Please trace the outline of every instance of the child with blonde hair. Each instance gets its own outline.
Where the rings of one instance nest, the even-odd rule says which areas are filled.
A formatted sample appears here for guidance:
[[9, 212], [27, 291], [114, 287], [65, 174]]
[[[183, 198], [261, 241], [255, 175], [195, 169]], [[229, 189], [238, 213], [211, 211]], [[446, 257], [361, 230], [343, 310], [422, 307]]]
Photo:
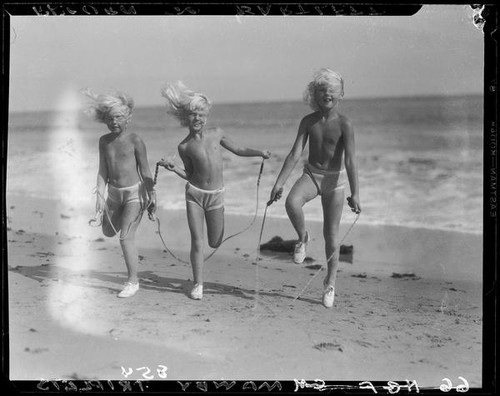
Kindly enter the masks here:
[[187, 181], [185, 195], [188, 224], [191, 236], [191, 246], [190, 257], [194, 279], [190, 297], [194, 299], [202, 299], [203, 293], [203, 247], [204, 243], [203, 226], [206, 221], [208, 242], [209, 246], [213, 248], [219, 247], [223, 239], [224, 231], [224, 192], [222, 147], [239, 156], [270, 158], [270, 152], [247, 148], [242, 148], [235, 144], [221, 128], [206, 128], [211, 102], [204, 94], [193, 92], [185, 86], [181, 81], [163, 87], [161, 94], [166, 100], [167, 113], [172, 115], [180, 121], [181, 125], [187, 127], [190, 132], [178, 146], [178, 151], [185, 169], [180, 168], [170, 160], [160, 161], [159, 164]]
[[348, 204], [355, 213], [361, 213], [359, 194], [357, 169], [355, 154], [354, 129], [350, 120], [338, 112], [338, 106], [344, 94], [344, 82], [340, 74], [328, 68], [323, 68], [314, 74], [313, 79], [308, 85], [303, 96], [314, 112], [304, 117], [300, 123], [294, 144], [284, 163], [270, 195], [272, 201], [279, 199], [282, 194], [284, 185], [301, 156], [309, 138], [309, 156], [302, 175], [293, 186], [286, 200], [286, 210], [299, 239], [295, 247], [294, 256], [295, 263], [299, 264], [303, 262], [306, 256], [306, 247], [310, 237], [306, 230], [303, 206], [317, 196], [321, 196], [324, 220], [323, 225], [323, 232], [328, 269], [326, 278], [324, 280], [323, 305], [328, 308], [333, 306], [340, 248], [339, 229], [343, 206], [345, 183], [349, 181], [351, 196], [347, 198]]
[[82, 92], [92, 100], [86, 112], [97, 121], [107, 125], [109, 132], [99, 138], [99, 164], [96, 191], [96, 215], [102, 222], [102, 231], [105, 236], [111, 237], [120, 232], [120, 243], [128, 273], [128, 279], [118, 297], [124, 298], [133, 296], [139, 290], [138, 269], [138, 257], [135, 241], [136, 230], [146, 209], [153, 215], [156, 207], [156, 200], [153, 181], [147, 158], [146, 147], [140, 136], [135, 133], [128, 131], [128, 124], [131, 118], [134, 105], [133, 99], [124, 93], [104, 94], [98, 95], [87, 89]]

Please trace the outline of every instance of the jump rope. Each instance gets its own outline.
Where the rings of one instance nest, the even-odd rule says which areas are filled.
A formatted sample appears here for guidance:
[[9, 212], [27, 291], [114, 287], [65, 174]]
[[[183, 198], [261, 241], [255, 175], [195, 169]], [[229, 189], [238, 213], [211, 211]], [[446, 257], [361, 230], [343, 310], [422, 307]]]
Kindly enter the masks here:
[[[113, 223], [109, 214], [110, 210], [104, 197], [95, 187], [93, 193], [99, 196], [103, 200], [104, 206], [104, 211], [97, 211], [93, 219], [90, 220], [89, 223], [90, 226], [101, 227], [104, 214], [107, 216], [108, 222], [112, 228], [115, 234], [118, 234], [118, 230], [114, 227]], [[142, 206], [140, 210], [134, 221], [130, 222], [124, 235], [123, 236], [119, 236], [119, 240], [125, 240], [129, 233], [132, 226], [140, 221], [145, 210]]]
[[[211, 252], [204, 260], [205, 261], [209, 260], [223, 244], [228, 240], [245, 232], [252, 227], [257, 217], [258, 212], [259, 198], [260, 182], [264, 167], [264, 163], [265, 159], [263, 159], [261, 163], [257, 180], [256, 203], [255, 213], [252, 220], [249, 225], [242, 230], [225, 238], [218, 247]], [[109, 214], [110, 210], [104, 197], [95, 187], [94, 192], [104, 201], [104, 211], [97, 211], [94, 218], [89, 221], [89, 225], [97, 227], [101, 226], [104, 213], [115, 234], [119, 234], [114, 226]], [[157, 231], [161, 241], [166, 251], [175, 259], [185, 264], [189, 264], [191, 263], [178, 257], [169, 249], [161, 233], [161, 224], [160, 219], [151, 212], [147, 215], [151, 221], [156, 221], [158, 227]], [[119, 241], [126, 239], [131, 227], [140, 220], [145, 210], [143, 207], [135, 218], [128, 226], [124, 235], [119, 237]], [[157, 180], [160, 162], [157, 162], [155, 170], [154, 180], [153, 182], [155, 186], [157, 184]]]
[[[260, 249], [263, 232], [268, 208], [276, 201], [280, 198], [276, 198], [271, 200], [267, 202], [262, 222], [258, 243], [257, 247], [256, 262], [256, 285], [258, 280], [258, 263], [260, 259]], [[308, 287], [309, 285], [323, 269], [322, 263], [320, 267], [314, 275], [307, 283], [304, 287], [299, 293], [292, 301], [292, 303], [296, 301]], [[351, 225], [344, 235], [339, 245], [340, 247], [358, 220], [361, 213], [357, 213], [356, 217]], [[335, 251], [327, 258], [326, 263], [327, 263], [333, 258], [336, 253]], [[258, 289], [257, 292], [258, 295]]]
[[[323, 269], [323, 265], [322, 263], [320, 267], [314, 275], [307, 283], [304, 287], [299, 293], [292, 301], [293, 304], [302, 294], [307, 289], [309, 285]], [[347, 230], [340, 243], [339, 246], [340, 247], [354, 226], [359, 218], [360, 214], [361, 213], [356, 213], [356, 217], [351, 225], [348, 230]], [[336, 253], [337, 252], [334, 252], [327, 258], [326, 263], [327, 263], [333, 258]]]
[[[204, 260], [205, 261], [209, 260], [226, 241], [243, 233], [250, 229], [253, 225], [257, 217], [258, 212], [259, 198], [259, 194], [261, 177], [263, 172], [265, 159], [262, 159], [258, 176], [257, 180], [256, 193], [256, 206], [254, 216], [249, 225], [240, 231], [229, 236], [224, 239], [223, 240], [218, 247], [213, 250]], [[161, 240], [166, 250], [172, 257], [181, 262], [186, 264], [190, 264], [190, 263], [175, 256], [169, 248], [166, 245], [161, 233], [160, 221], [157, 216], [150, 214], [150, 220], [154, 221], [156, 220], [158, 224], [158, 233]], [[155, 169], [154, 184], [155, 186], [157, 182], [158, 173], [160, 162], [158, 162]]]
[[[218, 247], [211, 252], [203, 261], [209, 260], [226, 241], [243, 233], [252, 227], [257, 217], [258, 212], [259, 198], [260, 182], [264, 167], [265, 158], [263, 159], [260, 168], [257, 180], [256, 193], [256, 206], [255, 213], [252, 220], [249, 225], [240, 231], [225, 238]], [[268, 209], [271, 205], [280, 198], [276, 197], [267, 202], [264, 213], [261, 226], [257, 248], [256, 261], [256, 285], [258, 278], [258, 263], [260, 259], [260, 249], [262, 237]], [[151, 221], [156, 221], [158, 225], [158, 234], [166, 251], [175, 259], [185, 264], [191, 263], [176, 256], [167, 246], [161, 233], [161, 223], [159, 218], [151, 212], [147, 215]], [[113, 224], [109, 215], [109, 210], [106, 201], [100, 192], [95, 187], [94, 192], [102, 198], [104, 202], [104, 211], [113, 230], [116, 234], [118, 233]], [[93, 219], [89, 220], [89, 225], [98, 227], [102, 225], [103, 211], [98, 211]], [[292, 302], [295, 302], [306, 290], [310, 284], [323, 269], [322, 264], [315, 274], [310, 279]], [[137, 222], [142, 216], [145, 209], [143, 207], [133, 222], [130, 223], [124, 235], [119, 237], [119, 240], [124, 240], [130, 231], [131, 226]], [[344, 241], [358, 220], [361, 213], [357, 213], [356, 217], [344, 235], [339, 245], [340, 246]], [[157, 180], [160, 162], [156, 162], [156, 166], [153, 184], [157, 185]], [[326, 261], [327, 264], [334, 256], [337, 252], [333, 252]], [[257, 286], [257, 293], [259, 293]]]

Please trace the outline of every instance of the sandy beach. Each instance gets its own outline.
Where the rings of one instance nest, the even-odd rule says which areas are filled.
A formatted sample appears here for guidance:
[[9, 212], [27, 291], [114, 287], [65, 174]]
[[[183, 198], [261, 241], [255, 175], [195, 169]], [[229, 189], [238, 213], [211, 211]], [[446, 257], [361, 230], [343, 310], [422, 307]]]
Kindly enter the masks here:
[[[415, 380], [421, 388], [438, 388], [445, 377], [455, 382], [459, 376], [466, 378], [471, 387], [481, 387], [482, 338], [482, 237], [476, 234], [424, 229], [356, 224], [344, 242], [354, 248], [352, 263], [341, 262], [333, 310], [324, 308], [320, 301], [325, 270], [318, 271], [324, 259], [321, 223], [308, 223], [313, 238], [308, 251], [309, 260], [301, 265], [294, 264], [289, 254], [262, 251], [257, 261], [257, 246], [262, 218], [258, 217], [251, 229], [223, 244], [205, 266], [205, 291], [203, 301], [193, 301], [187, 295], [192, 277], [190, 265], [183, 263], [189, 256], [189, 235], [184, 211], [158, 211], [162, 234], [169, 249], [182, 261], [174, 259], [165, 249], [157, 233], [157, 224], [144, 217], [138, 232], [141, 288], [134, 298], [120, 299], [116, 296], [127, 276], [117, 239], [104, 238], [99, 229], [88, 226], [93, 209], [64, 206], [58, 201], [7, 196], [8, 295], [11, 380], [68, 379], [143, 379], [147, 367], [157, 380], [161, 369], [168, 380], [278, 380], [313, 379], [359, 381]], [[262, 243], [277, 235], [285, 239], [294, 239], [293, 229], [287, 220], [267, 216]], [[250, 217], [226, 216], [226, 236], [240, 231], [251, 221]], [[341, 229], [342, 236], [351, 224], [343, 223]]]

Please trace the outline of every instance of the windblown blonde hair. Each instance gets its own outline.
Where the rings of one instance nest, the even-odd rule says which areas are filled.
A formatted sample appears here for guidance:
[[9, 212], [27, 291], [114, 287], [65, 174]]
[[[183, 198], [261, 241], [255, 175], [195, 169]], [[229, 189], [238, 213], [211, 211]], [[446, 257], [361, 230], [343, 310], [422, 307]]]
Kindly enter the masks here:
[[106, 116], [112, 111], [116, 112], [123, 115], [128, 119], [131, 118], [134, 105], [134, 100], [128, 95], [122, 92], [116, 92], [112, 94], [96, 94], [88, 88], [85, 89], [81, 92], [92, 100], [85, 112], [89, 116], [95, 119], [96, 121], [104, 123], [106, 122]]
[[318, 86], [326, 86], [334, 91], [334, 97], [339, 101], [343, 98], [344, 94], [344, 80], [340, 74], [328, 68], [323, 68], [313, 74], [313, 80], [309, 83], [304, 92], [303, 97], [304, 101], [314, 110], [318, 110], [319, 108], [316, 102], [315, 97], [315, 91]]
[[161, 89], [161, 94], [166, 100], [167, 113], [172, 115], [178, 119], [183, 127], [188, 125], [188, 117], [189, 113], [195, 110], [204, 110], [209, 111], [212, 105], [212, 104], [208, 97], [203, 94], [195, 92], [186, 87], [182, 81], [177, 81], [172, 84], [168, 84]]

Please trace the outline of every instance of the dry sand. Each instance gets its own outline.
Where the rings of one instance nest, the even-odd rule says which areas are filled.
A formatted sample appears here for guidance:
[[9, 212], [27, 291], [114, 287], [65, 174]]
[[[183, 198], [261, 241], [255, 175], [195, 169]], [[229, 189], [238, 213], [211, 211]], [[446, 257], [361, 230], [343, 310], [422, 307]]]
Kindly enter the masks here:
[[[354, 246], [353, 263], [341, 262], [334, 309], [325, 309], [320, 302], [324, 269], [318, 274], [317, 266], [323, 263], [324, 257], [320, 223], [309, 223], [312, 239], [307, 255], [314, 260], [297, 266], [287, 253], [262, 252], [256, 266], [257, 247], [261, 218], [245, 233], [226, 242], [206, 264], [204, 299], [198, 302], [186, 297], [192, 276], [190, 265], [178, 261], [166, 252], [156, 231], [157, 225], [144, 217], [138, 232], [141, 288], [136, 296], [125, 300], [116, 297], [127, 275], [117, 239], [103, 238], [99, 229], [87, 225], [93, 214], [89, 208], [66, 207], [59, 202], [7, 196], [10, 380], [68, 379], [143, 379], [147, 367], [160, 379], [157, 369], [166, 366], [167, 379], [198, 380], [244, 379], [268, 380], [318, 379], [340, 381], [362, 381], [415, 380], [421, 388], [438, 388], [446, 377], [455, 383], [459, 376], [466, 378], [471, 387], [481, 387], [482, 339], [482, 245], [481, 236], [455, 232], [357, 224], [343, 243]], [[187, 261], [189, 256], [189, 235], [184, 212], [160, 211], [158, 215], [167, 246], [180, 258]], [[262, 243], [276, 235], [293, 240], [294, 233], [287, 219], [273, 219], [270, 206]], [[226, 236], [239, 231], [250, 222], [250, 218], [227, 215]], [[347, 223], [341, 227], [342, 235], [351, 224]], [[314, 277], [299, 299], [295, 298]]]

